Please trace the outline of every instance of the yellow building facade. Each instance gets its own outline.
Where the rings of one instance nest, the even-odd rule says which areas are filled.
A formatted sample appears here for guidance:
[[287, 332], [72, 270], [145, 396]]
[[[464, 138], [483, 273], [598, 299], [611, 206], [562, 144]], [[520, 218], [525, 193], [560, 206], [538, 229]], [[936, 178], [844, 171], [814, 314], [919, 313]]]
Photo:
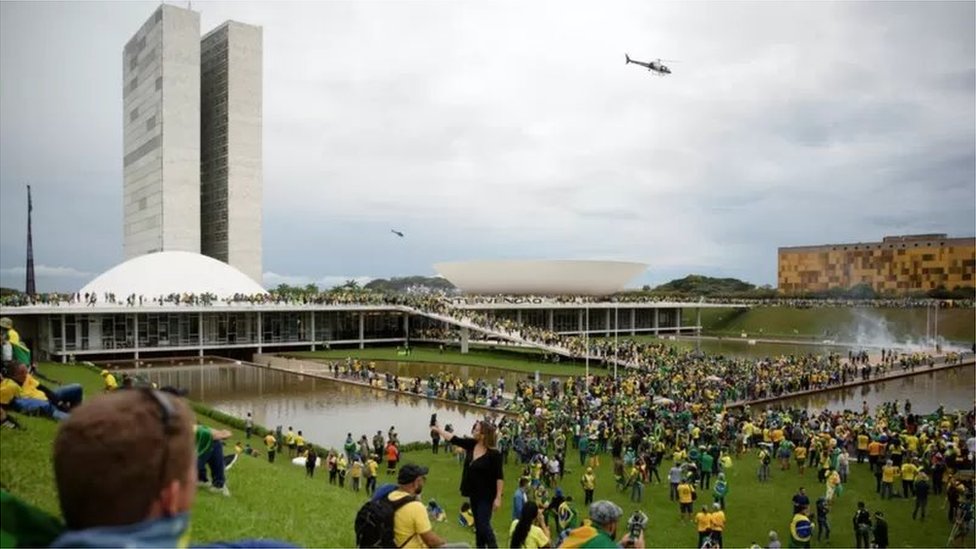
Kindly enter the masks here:
[[837, 288], [846, 289], [862, 284], [870, 285], [878, 293], [899, 294], [923, 292], [941, 287], [951, 290], [959, 286], [973, 287], [976, 268], [976, 237], [962, 238], [948, 238], [945, 233], [886, 237], [880, 242], [873, 242], [794, 247], [782, 247], [778, 249], [778, 289], [785, 294], [800, 294], [824, 291]]

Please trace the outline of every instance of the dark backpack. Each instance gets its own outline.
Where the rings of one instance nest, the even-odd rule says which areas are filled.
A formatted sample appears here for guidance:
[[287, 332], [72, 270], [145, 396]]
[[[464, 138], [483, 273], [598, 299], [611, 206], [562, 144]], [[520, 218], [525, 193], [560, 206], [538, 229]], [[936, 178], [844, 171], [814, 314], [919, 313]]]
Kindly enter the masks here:
[[385, 496], [367, 502], [361, 507], [356, 516], [355, 523], [356, 546], [360, 548], [394, 548], [403, 547], [395, 544], [394, 537], [394, 518], [395, 512], [405, 505], [416, 500], [414, 496], [406, 496], [394, 502], [392, 502]]

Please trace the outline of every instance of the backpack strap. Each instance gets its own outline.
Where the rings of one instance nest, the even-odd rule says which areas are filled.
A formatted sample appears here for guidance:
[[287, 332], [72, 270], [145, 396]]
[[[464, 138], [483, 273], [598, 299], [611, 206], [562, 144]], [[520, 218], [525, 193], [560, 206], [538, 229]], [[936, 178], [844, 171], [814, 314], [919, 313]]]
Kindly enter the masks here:
[[[409, 495], [392, 502], [392, 507], [394, 514], [401, 508], [410, 503], [416, 501], [420, 501], [414, 496]], [[414, 538], [418, 534], [414, 533], [405, 540], [402, 544], [398, 545], [396, 549], [401, 549]]]

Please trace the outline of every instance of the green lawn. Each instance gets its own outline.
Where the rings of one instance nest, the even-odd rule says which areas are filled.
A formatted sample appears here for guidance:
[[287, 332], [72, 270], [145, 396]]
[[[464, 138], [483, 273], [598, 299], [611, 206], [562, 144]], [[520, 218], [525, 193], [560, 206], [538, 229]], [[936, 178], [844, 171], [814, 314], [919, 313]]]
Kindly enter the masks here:
[[[417, 346], [412, 348], [410, 356], [398, 356], [396, 347], [368, 347], [363, 349], [351, 348], [283, 353], [283, 356], [293, 356], [299, 358], [327, 359], [340, 360], [349, 357], [367, 360], [434, 363], [481, 366], [530, 373], [537, 371], [541, 374], [560, 376], [579, 376], [584, 370], [584, 364], [580, 362], [573, 362], [563, 357], [563, 362], [556, 364], [541, 361], [541, 352], [531, 349], [488, 349], [471, 346], [468, 353], [462, 354], [456, 347], [445, 348], [443, 352], [433, 347]], [[604, 369], [591, 369], [591, 374], [598, 375], [605, 373]], [[592, 361], [591, 367], [596, 364]]]
[[[859, 331], [876, 332], [882, 322], [894, 338], [900, 341], [922, 339], [926, 333], [926, 310], [918, 308], [911, 309], [895, 308], [835, 308], [829, 307], [802, 309], [783, 307], [756, 307], [751, 309], [701, 309], [701, 321], [706, 335], [730, 335], [738, 337], [741, 332], [746, 332], [752, 336], [824, 339], [824, 333], [831, 334], [830, 338], [840, 341], [849, 341], [854, 339]], [[946, 309], [939, 313], [939, 335], [951, 341], [972, 343], [976, 338], [976, 315], [972, 309]], [[695, 323], [695, 309], [684, 309], [683, 323], [689, 325]]]
[[[230, 470], [228, 485], [234, 496], [227, 498], [206, 492], [199, 493], [193, 515], [193, 542], [198, 543], [253, 537], [272, 537], [305, 546], [351, 546], [354, 540], [352, 527], [356, 510], [365, 499], [365, 494], [329, 485], [321, 470], [314, 479], [305, 479], [304, 469], [280, 459], [273, 465], [262, 459], [246, 458]], [[737, 460], [728, 474], [730, 481], [727, 515], [726, 546], [746, 547], [754, 540], [764, 545], [769, 529], [778, 531], [785, 544], [791, 513], [790, 497], [799, 486], [805, 486], [814, 501], [822, 491], [813, 473], [779, 472], [774, 463], [772, 482], [760, 485], [755, 480], [756, 459], [751, 456]], [[882, 501], [874, 494], [874, 480], [864, 465], [853, 465], [851, 479], [832, 512], [832, 547], [842, 547], [854, 544], [850, 521], [857, 501], [863, 499], [871, 511], [883, 510], [888, 517], [892, 547], [924, 547], [943, 546], [949, 531], [941, 501], [933, 496], [929, 504], [929, 517], [924, 523], [911, 521], [912, 502], [900, 499]], [[53, 479], [50, 450], [57, 424], [45, 419], [22, 418], [27, 431], [0, 431], [0, 486], [54, 514], [58, 508]], [[405, 453], [404, 460], [428, 465], [431, 469], [423, 498], [436, 498], [448, 512], [449, 521], [434, 525], [437, 532], [450, 540], [474, 543], [473, 535], [454, 523], [461, 501], [458, 491], [460, 467], [450, 454], [432, 455], [429, 450]], [[677, 505], [668, 501], [667, 485], [653, 484], [645, 489], [644, 501], [640, 506], [650, 517], [647, 539], [649, 547], [691, 547], [697, 540], [693, 524], [680, 521]], [[503, 507], [492, 521], [501, 546], [506, 546], [512, 492], [519, 470], [512, 457], [506, 468], [506, 494]], [[628, 515], [637, 506], [613, 489], [610, 458], [604, 456], [597, 471], [597, 499], [615, 499]], [[85, 385], [89, 395], [100, 390], [98, 374], [82, 367], [43, 365], [43, 371], [65, 381], [79, 381]], [[567, 457], [570, 470], [561, 486], [580, 503], [583, 499], [578, 482], [580, 471], [578, 455], [571, 451]], [[695, 506], [711, 501], [710, 495], [703, 492]], [[663, 477], [671, 463], [666, 461], [661, 471]], [[244, 437], [236, 430], [234, 441]]]

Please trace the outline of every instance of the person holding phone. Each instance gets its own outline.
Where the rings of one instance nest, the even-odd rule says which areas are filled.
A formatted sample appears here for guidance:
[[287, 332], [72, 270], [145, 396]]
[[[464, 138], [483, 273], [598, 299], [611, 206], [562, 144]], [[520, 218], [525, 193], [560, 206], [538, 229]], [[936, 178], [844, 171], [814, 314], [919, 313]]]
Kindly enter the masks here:
[[444, 440], [465, 451], [460, 489], [463, 496], [469, 498], [475, 521], [476, 544], [477, 548], [498, 548], [497, 541], [491, 526], [492, 512], [500, 508], [504, 485], [502, 456], [496, 448], [497, 440], [497, 427], [488, 421], [480, 420], [473, 425], [471, 437], [459, 437], [442, 429], [435, 423], [431, 428], [432, 432], [436, 431]]

